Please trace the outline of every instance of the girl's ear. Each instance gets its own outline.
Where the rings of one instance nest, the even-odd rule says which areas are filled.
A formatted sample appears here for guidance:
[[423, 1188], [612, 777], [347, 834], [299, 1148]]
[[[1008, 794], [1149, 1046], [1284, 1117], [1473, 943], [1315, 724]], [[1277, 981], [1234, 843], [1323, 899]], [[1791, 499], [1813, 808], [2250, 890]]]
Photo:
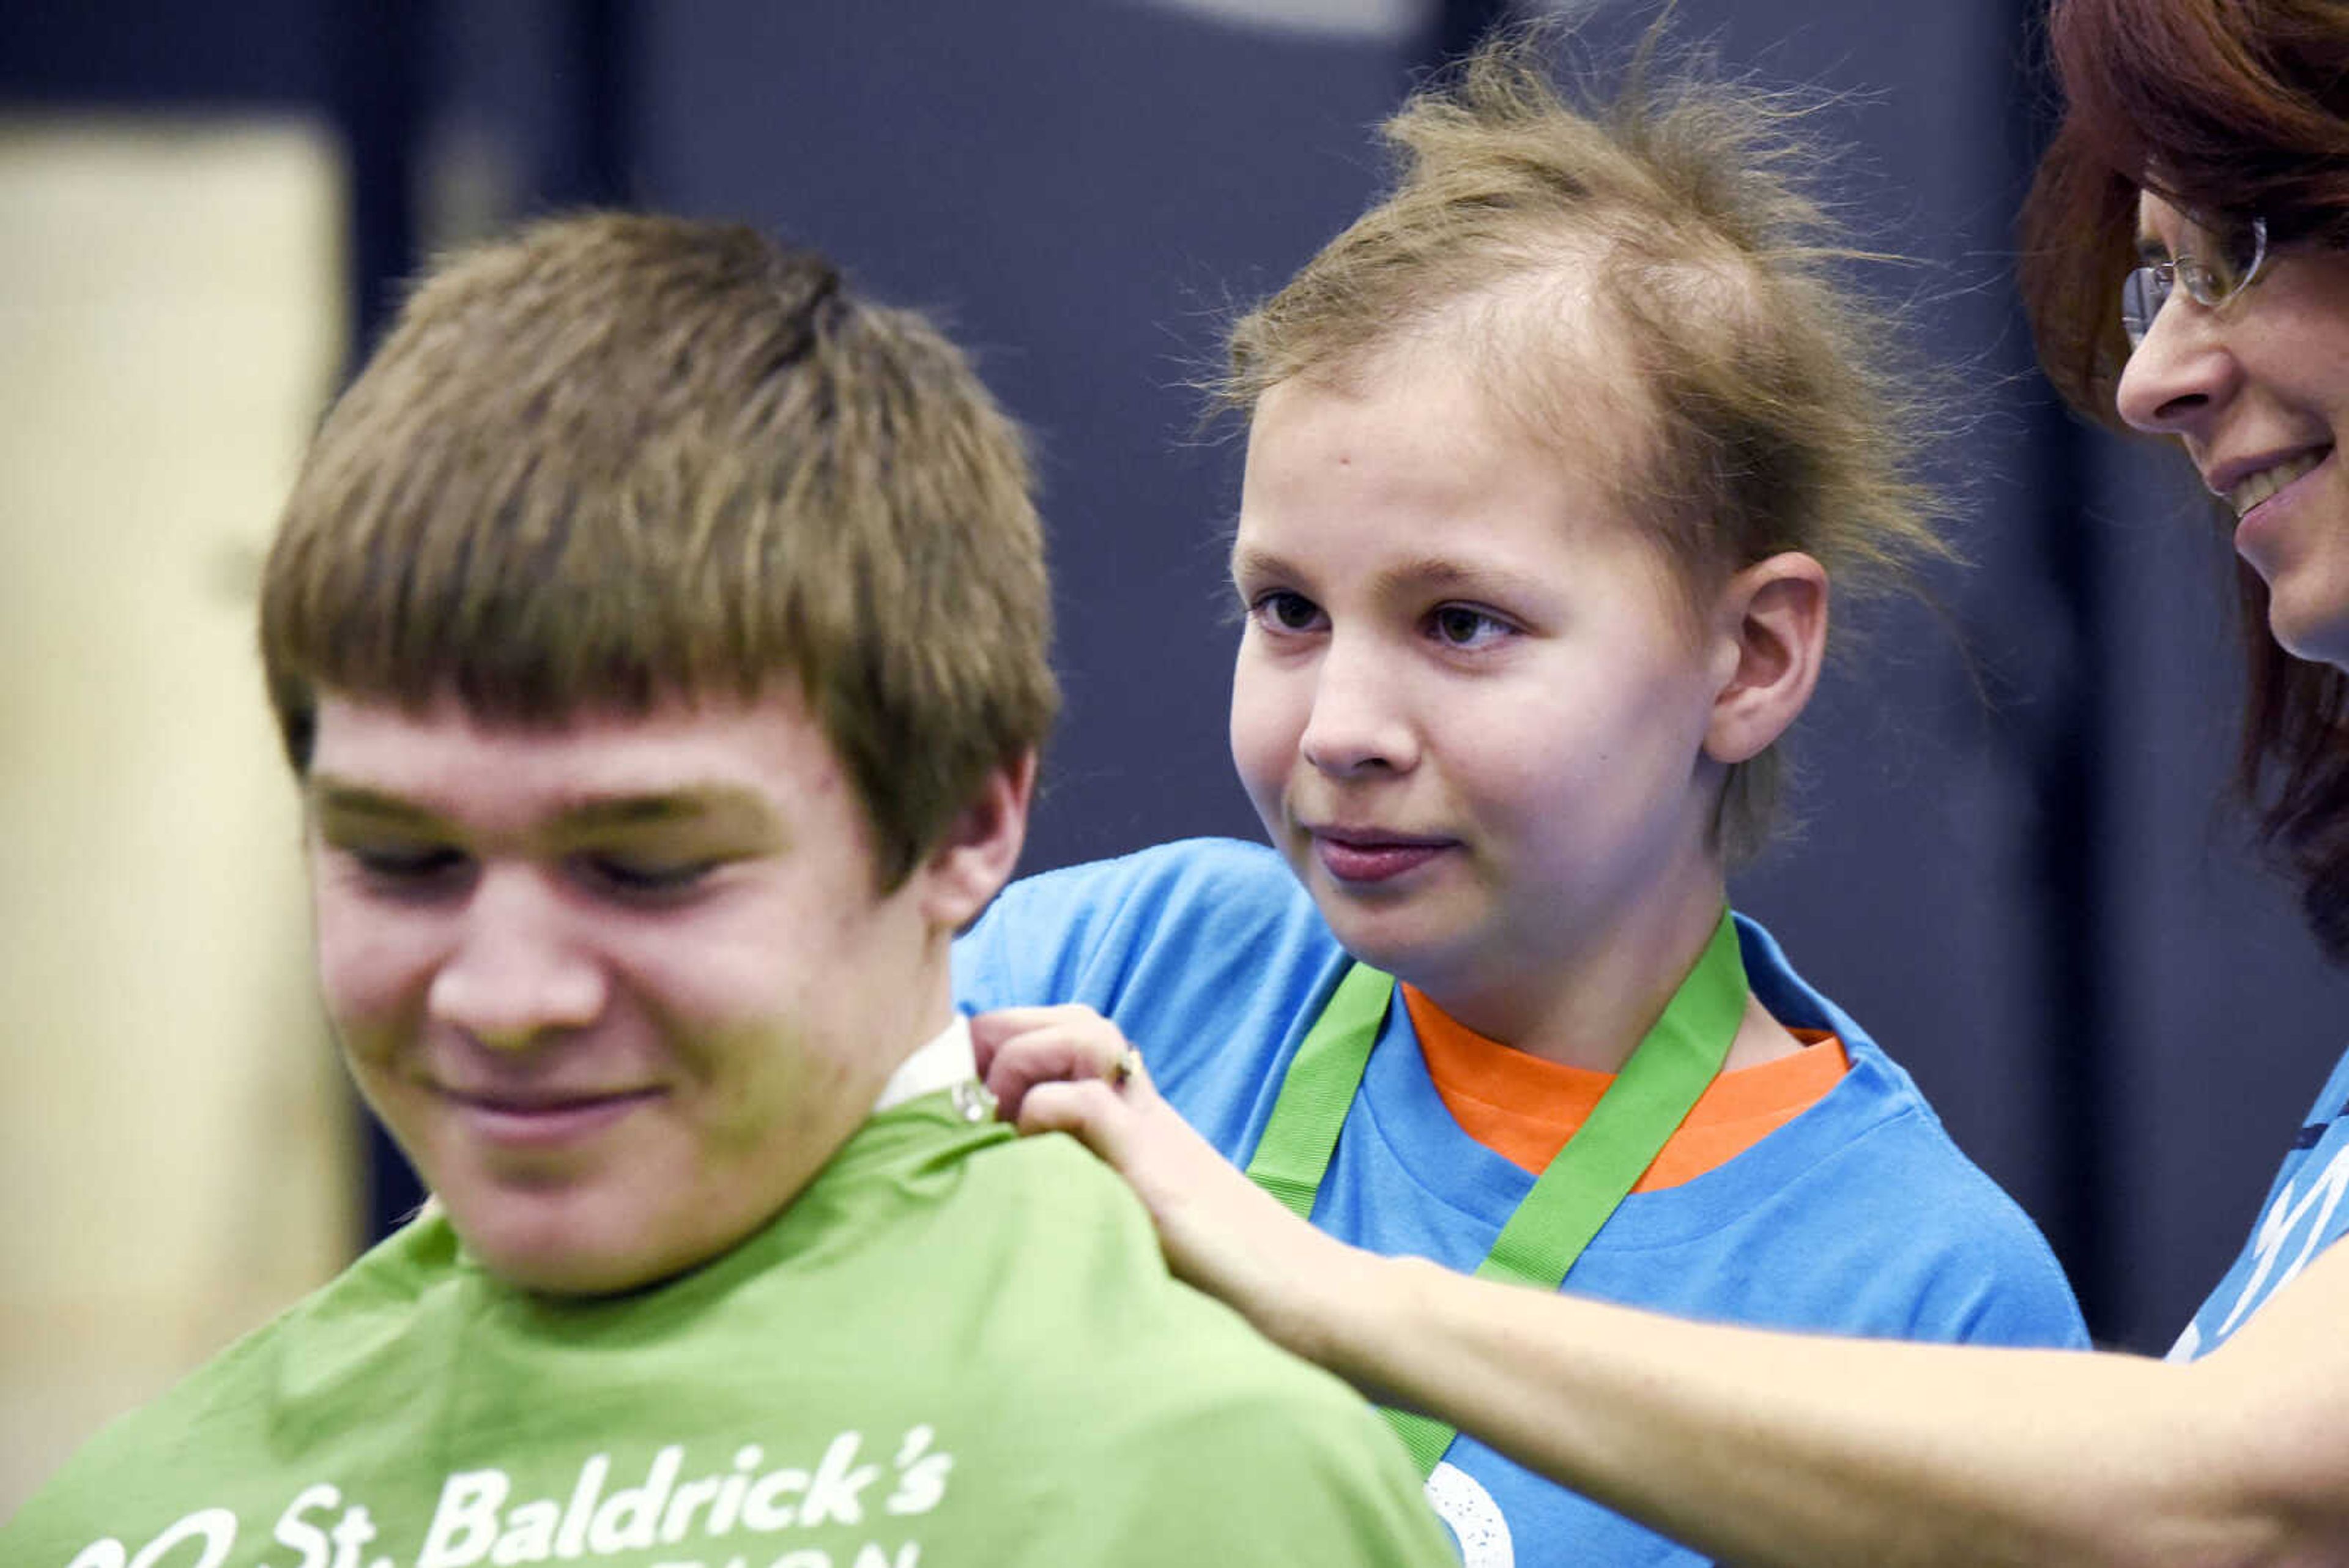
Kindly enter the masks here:
[[1715, 605], [1712, 624], [1727, 673], [1716, 697], [1704, 743], [1705, 754], [1723, 764], [1736, 764], [1760, 754], [1787, 729], [1810, 700], [1821, 670], [1828, 623], [1829, 584], [1824, 566], [1807, 554], [1785, 551], [1745, 568], [1730, 578]]

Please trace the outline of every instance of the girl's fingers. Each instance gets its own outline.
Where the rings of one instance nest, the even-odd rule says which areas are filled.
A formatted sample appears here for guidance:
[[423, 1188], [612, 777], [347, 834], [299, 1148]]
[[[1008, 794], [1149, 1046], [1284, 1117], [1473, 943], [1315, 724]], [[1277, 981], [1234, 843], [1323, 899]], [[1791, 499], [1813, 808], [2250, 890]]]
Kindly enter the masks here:
[[1133, 1111], [1106, 1082], [1097, 1079], [1038, 1084], [1027, 1094], [1017, 1120], [1022, 1135], [1056, 1131], [1072, 1135], [1112, 1168], [1122, 1168]]
[[970, 1023], [974, 1049], [985, 1085], [998, 1102], [1000, 1119], [1023, 1124], [1023, 1107], [1031, 1092], [1042, 1085], [1098, 1081], [1122, 1087], [1132, 1078], [1138, 1055], [1116, 1027], [1088, 1007], [1075, 1005], [1009, 1009], [973, 1016]]

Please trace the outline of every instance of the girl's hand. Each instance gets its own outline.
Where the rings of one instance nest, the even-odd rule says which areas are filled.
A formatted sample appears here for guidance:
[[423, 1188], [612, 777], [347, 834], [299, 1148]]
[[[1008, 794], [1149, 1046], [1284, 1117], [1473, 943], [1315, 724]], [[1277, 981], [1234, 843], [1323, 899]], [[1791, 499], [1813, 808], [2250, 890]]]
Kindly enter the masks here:
[[1178, 1275], [1237, 1308], [1268, 1335], [1299, 1354], [1313, 1355], [1315, 1331], [1326, 1319], [1324, 1305], [1364, 1256], [1316, 1231], [1248, 1180], [1179, 1116], [1156, 1091], [1139, 1055], [1114, 1025], [1087, 1006], [1067, 1005], [1002, 1010], [972, 1017], [971, 1029], [981, 1075], [999, 1103], [999, 1115], [1026, 1134], [1059, 1130], [1076, 1137], [1126, 1179], [1150, 1213], [1171, 1266]]

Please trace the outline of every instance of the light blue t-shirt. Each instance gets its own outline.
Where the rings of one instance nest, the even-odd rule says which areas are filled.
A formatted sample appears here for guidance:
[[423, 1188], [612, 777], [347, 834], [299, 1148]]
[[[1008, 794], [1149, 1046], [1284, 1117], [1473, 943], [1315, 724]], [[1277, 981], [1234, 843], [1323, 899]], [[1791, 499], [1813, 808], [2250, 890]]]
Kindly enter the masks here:
[[2349, 1054], [2344, 1054], [2318, 1096], [2290, 1151], [2285, 1155], [2257, 1222], [2242, 1251], [2170, 1351], [2171, 1360], [2193, 1360], [2223, 1344], [2272, 1295], [2293, 1279], [2316, 1255], [2349, 1232], [2349, 1206], [2343, 1199], [2349, 1188]]
[[[1694, 1317], [1858, 1334], [2024, 1345], [2084, 1346], [2085, 1331], [2058, 1265], [2027, 1217], [1954, 1147], [1912, 1083], [1850, 1019], [1803, 983], [1758, 925], [1740, 920], [1744, 959], [1756, 995], [1788, 1027], [1832, 1031], [1846, 1045], [1851, 1071], [1814, 1106], [1726, 1164], [1677, 1187], [1630, 1196], [1580, 1256], [1566, 1283], [1575, 1293]], [[1077, 1002], [1096, 1007], [1145, 1051], [1154, 1081], [1186, 1118], [1237, 1163], [1253, 1152], [1292, 1055], [1349, 961], [1286, 866], [1264, 846], [1196, 839], [1029, 878], [1009, 888], [956, 950], [957, 1000], [967, 1009]], [[1381, 1253], [1423, 1255], [1463, 1272], [1475, 1268], [1535, 1178], [1462, 1130], [1433, 1087], [1404, 1007], [1392, 1006], [1315, 1206], [1317, 1226]], [[1702, 1558], [1537, 1476], [1463, 1435], [1428, 1483], [1471, 1568], [1697, 1563]]]

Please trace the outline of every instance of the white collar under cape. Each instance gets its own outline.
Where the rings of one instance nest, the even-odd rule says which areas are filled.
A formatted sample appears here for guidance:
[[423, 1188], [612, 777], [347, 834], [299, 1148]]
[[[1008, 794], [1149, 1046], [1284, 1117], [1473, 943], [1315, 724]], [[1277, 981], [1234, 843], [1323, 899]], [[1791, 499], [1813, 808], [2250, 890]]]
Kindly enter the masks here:
[[948, 1025], [905, 1059], [887, 1079], [873, 1108], [875, 1114], [916, 1097], [943, 1089], [976, 1085], [977, 1069], [968, 1019], [957, 1012]]

